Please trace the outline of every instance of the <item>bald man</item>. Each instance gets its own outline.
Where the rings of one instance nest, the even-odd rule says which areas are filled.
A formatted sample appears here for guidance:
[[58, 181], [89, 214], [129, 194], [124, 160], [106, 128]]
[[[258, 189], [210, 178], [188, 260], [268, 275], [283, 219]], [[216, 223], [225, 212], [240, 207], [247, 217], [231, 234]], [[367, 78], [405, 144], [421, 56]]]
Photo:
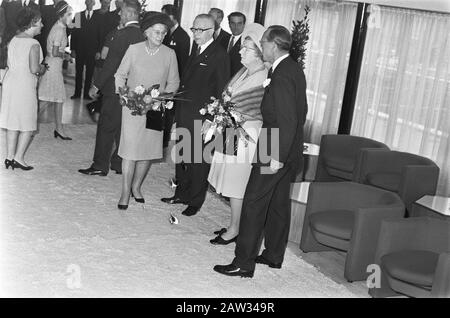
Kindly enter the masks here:
[[[176, 177], [178, 183], [174, 197], [165, 198], [161, 201], [171, 204], [181, 203], [187, 205], [182, 215], [193, 216], [199, 211], [205, 199], [208, 186], [207, 179], [210, 166], [201, 155], [200, 162], [194, 162], [194, 144], [200, 144], [204, 147], [202, 136], [196, 129], [194, 132], [194, 123], [201, 127], [204, 118], [198, 111], [213, 97], [219, 98], [230, 76], [230, 67], [228, 54], [218, 41], [214, 41], [215, 21], [210, 14], [201, 14], [196, 17], [191, 29], [197, 48], [192, 52], [182, 76], [180, 90], [186, 92], [183, 97], [187, 100], [182, 102], [176, 109], [175, 119], [178, 135], [181, 130], [190, 131], [190, 136], [183, 136], [182, 138], [190, 137], [190, 149], [182, 148], [182, 154], [183, 162], [176, 165]], [[181, 144], [186, 145], [186, 140], [178, 140], [177, 147], [181, 148]]]

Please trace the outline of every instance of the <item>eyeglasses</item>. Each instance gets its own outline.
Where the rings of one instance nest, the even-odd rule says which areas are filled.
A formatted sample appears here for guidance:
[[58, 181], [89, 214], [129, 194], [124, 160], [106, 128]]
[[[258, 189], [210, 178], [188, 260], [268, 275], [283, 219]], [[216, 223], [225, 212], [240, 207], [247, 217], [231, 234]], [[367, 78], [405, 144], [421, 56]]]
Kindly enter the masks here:
[[208, 30], [213, 29], [212, 27], [204, 29], [200, 28], [192, 28], [194, 27], [190, 28], [191, 32], [195, 34], [195, 33], [200, 32], [202, 33]]
[[241, 50], [248, 51], [246, 50], [257, 51], [255, 49], [250, 47], [243, 46], [242, 45]]

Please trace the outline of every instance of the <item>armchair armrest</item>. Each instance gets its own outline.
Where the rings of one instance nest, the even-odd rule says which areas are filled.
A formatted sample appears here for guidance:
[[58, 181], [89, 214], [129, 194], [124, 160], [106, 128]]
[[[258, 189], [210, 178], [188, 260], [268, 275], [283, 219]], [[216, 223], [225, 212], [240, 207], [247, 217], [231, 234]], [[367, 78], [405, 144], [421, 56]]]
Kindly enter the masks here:
[[433, 281], [433, 284], [431, 293], [432, 297], [446, 298], [450, 298], [450, 252], [441, 253], [439, 258], [438, 263]]
[[436, 192], [437, 184], [439, 176], [439, 169], [437, 166], [427, 165], [409, 165], [402, 168], [402, 176], [400, 185], [399, 190], [399, 194], [407, 206], [407, 210], [411, 208], [410, 205], [415, 201], [419, 199], [425, 195], [434, 195]]
[[[359, 177], [355, 177], [358, 181], [362, 183], [366, 183], [367, 181], [366, 179], [368, 174], [376, 172], [378, 173], [383, 172], [395, 171], [395, 169], [392, 169], [392, 165], [395, 165], [394, 161], [389, 159], [393, 156], [392, 155], [391, 151], [387, 149], [366, 149], [361, 150], [360, 156], [359, 171]], [[385, 165], [387, 161], [391, 165]]]

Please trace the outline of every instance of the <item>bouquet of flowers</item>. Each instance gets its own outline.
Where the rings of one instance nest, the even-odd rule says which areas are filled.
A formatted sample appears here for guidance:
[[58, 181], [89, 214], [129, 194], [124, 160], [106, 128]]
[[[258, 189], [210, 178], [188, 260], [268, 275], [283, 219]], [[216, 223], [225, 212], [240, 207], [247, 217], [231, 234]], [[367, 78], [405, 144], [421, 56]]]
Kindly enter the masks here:
[[144, 86], [140, 85], [133, 89], [131, 89], [127, 86], [119, 87], [120, 104], [130, 109], [133, 116], [141, 116], [146, 115], [147, 119], [146, 128], [162, 131], [164, 128], [164, 119], [165, 109], [173, 109], [173, 101], [178, 99], [174, 97], [180, 93], [165, 93], [163, 94], [159, 92], [160, 85], [156, 84], [149, 88], [145, 88]]
[[243, 140], [245, 145], [248, 145], [248, 142], [256, 143], [247, 132], [243, 129], [242, 125], [245, 121], [244, 115], [236, 110], [236, 104], [231, 101], [231, 88], [229, 87], [219, 99], [211, 96], [211, 102], [207, 104], [199, 111], [202, 116], [214, 117], [212, 121], [208, 120], [205, 121], [202, 127], [202, 133], [205, 142], [210, 141], [214, 135], [225, 133], [229, 128], [233, 130], [234, 134], [226, 136], [224, 142], [225, 148], [230, 142], [233, 136], [234, 148], [234, 152], [236, 155], [237, 147], [235, 136], [240, 139]]

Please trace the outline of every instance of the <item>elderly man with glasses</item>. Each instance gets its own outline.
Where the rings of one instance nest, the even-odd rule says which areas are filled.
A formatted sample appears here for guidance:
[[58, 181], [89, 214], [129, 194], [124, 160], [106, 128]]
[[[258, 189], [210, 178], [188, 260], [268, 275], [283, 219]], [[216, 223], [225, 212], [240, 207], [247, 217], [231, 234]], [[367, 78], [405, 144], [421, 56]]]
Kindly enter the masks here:
[[[204, 118], [198, 111], [208, 102], [212, 96], [219, 98], [230, 77], [230, 69], [229, 58], [226, 51], [218, 42], [213, 40], [214, 28], [214, 18], [208, 14], [200, 14], [195, 19], [191, 29], [197, 46], [192, 52], [182, 76], [180, 90], [186, 92], [182, 95], [185, 100], [177, 107], [175, 117], [177, 133], [183, 132], [182, 140], [178, 140], [176, 154], [182, 156], [177, 158], [176, 172], [177, 184], [175, 195], [169, 198], [162, 198], [163, 202], [170, 204], [184, 204], [188, 207], [183, 211], [183, 215], [190, 216], [195, 215], [200, 209], [205, 199], [208, 186], [207, 176], [211, 165], [202, 156], [194, 155], [194, 151], [200, 151], [193, 146], [201, 144], [201, 151], [205, 147], [200, 130]], [[189, 131], [189, 137], [183, 134]]]

